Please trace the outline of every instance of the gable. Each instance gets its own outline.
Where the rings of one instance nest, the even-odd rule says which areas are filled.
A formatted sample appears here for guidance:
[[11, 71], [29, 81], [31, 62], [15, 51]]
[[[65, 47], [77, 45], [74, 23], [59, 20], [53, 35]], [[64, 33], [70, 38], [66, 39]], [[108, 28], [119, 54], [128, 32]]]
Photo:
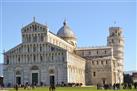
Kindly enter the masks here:
[[46, 32], [47, 30], [47, 26], [36, 22], [33, 22], [27, 25], [21, 29], [22, 33], [26, 33], [39, 32]]

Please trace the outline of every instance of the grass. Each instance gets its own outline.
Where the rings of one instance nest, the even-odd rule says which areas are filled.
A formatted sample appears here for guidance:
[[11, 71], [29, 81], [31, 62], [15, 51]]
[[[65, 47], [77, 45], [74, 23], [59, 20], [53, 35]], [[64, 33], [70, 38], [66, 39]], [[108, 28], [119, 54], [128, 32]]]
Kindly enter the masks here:
[[[56, 87], [56, 91], [115, 91], [113, 90], [98, 90], [94, 87]], [[49, 91], [48, 88], [49, 87], [38, 87], [40, 88], [36, 88], [32, 90], [33, 89], [29, 90], [25, 90], [21, 88], [20, 87], [18, 91]], [[133, 90], [128, 89], [126, 90], [120, 89], [122, 90], [114, 90], [117, 91], [137, 91], [137, 89], [131, 89]], [[7, 91], [14, 91], [16, 90], [12, 88]]]

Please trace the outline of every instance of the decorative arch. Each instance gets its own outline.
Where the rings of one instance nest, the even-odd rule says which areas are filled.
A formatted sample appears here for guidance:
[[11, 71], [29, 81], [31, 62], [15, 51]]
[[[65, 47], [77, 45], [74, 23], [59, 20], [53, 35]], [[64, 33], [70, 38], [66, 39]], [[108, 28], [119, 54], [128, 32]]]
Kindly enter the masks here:
[[21, 71], [17, 70], [19, 71], [16, 71], [16, 75], [21, 75]]
[[49, 74], [54, 74], [55, 73], [54, 69], [49, 69]]
[[37, 66], [33, 66], [32, 65], [31, 70], [39, 70], [39, 67]]

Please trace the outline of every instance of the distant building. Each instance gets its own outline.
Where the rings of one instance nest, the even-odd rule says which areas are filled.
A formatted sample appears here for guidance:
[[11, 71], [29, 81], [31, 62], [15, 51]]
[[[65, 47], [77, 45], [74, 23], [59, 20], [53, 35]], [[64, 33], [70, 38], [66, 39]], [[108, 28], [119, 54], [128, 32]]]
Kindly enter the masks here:
[[124, 74], [124, 83], [133, 83], [132, 74]]
[[[41, 82], [47, 85], [56, 84], [54, 85], [65, 83], [63, 84], [74, 83], [81, 83], [84, 85], [89, 85], [101, 83], [102, 84], [108, 84], [121, 83], [123, 82], [123, 78], [124, 56], [124, 40], [122, 34], [122, 28], [118, 27], [110, 27], [109, 30], [109, 34], [107, 38], [107, 44], [106, 46], [94, 47], [90, 47], [86, 48], [86, 47], [81, 48], [77, 47], [77, 39], [75, 35], [71, 29], [68, 25], [66, 21], [64, 21], [63, 25], [56, 34], [55, 34], [50, 31], [49, 32], [48, 26], [38, 23], [34, 20], [33, 22], [27, 25], [21, 29], [22, 37], [22, 43], [21, 43], [8, 51], [4, 53], [4, 83], [5, 85], [9, 84], [13, 85], [17, 83], [20, 84], [24, 84], [27, 82], [31, 83], [29, 84], [35, 83], [40, 84]], [[88, 39], [86, 40], [97, 41], [93, 39], [92, 39]]]
[[133, 82], [137, 82], [137, 72], [133, 72], [132, 76]]
[[0, 67], [0, 85], [4, 84], [3, 83], [3, 64], [1, 62]]
[[3, 76], [3, 65], [4, 64], [0, 63], [0, 76]]

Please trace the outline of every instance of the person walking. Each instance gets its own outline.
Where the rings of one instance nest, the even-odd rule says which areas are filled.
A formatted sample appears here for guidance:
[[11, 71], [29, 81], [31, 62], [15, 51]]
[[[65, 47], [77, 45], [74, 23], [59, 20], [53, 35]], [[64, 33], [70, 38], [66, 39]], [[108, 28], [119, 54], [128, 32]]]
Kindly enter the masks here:
[[15, 90], [18, 91], [18, 84], [15, 85]]

